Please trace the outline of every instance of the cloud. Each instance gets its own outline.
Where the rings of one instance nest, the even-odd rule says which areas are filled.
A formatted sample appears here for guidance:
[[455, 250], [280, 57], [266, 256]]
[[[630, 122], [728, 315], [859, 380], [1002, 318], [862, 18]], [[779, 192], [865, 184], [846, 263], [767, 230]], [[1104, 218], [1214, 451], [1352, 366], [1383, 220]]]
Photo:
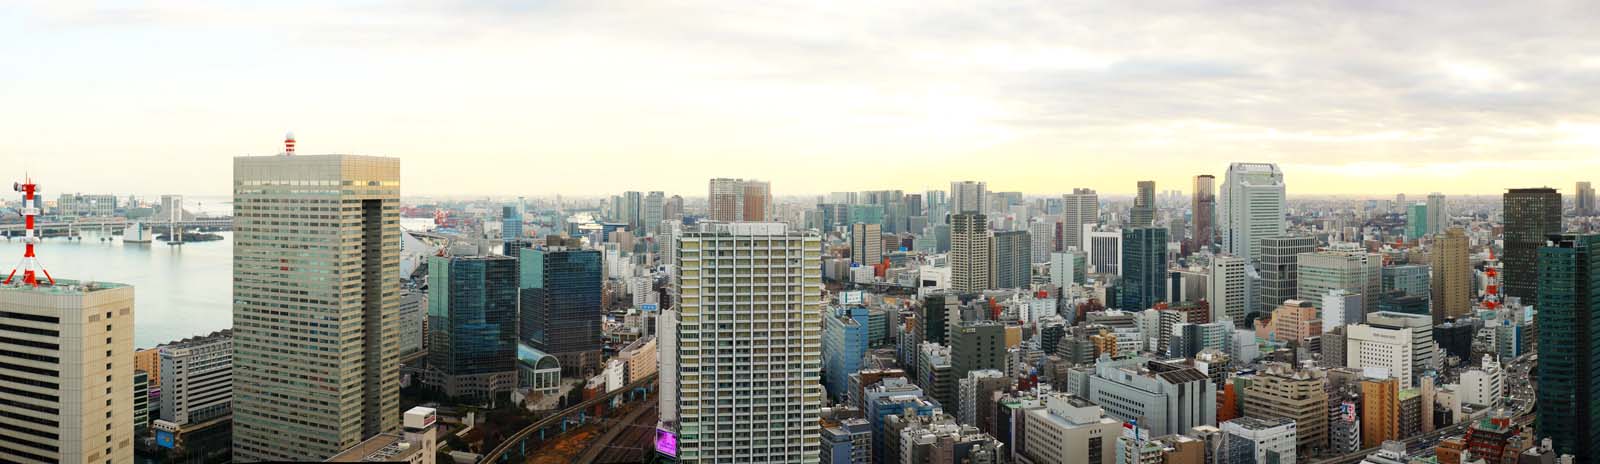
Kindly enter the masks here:
[[[27, 104], [71, 99], [75, 91], [153, 111], [137, 123], [178, 128], [194, 122], [161, 115], [174, 106], [216, 110], [219, 101], [234, 106], [317, 105], [360, 127], [340, 144], [379, 151], [403, 145], [432, 170], [446, 149], [626, 158], [628, 150], [658, 150], [684, 156], [713, 152], [754, 172], [801, 154], [827, 160], [866, 160], [860, 169], [891, 171], [909, 159], [1031, 161], [1045, 156], [1086, 157], [1112, 150], [1221, 166], [1240, 159], [1270, 159], [1329, 173], [1371, 172], [1400, 177], [1416, 172], [1383, 167], [1456, 164], [1478, 171], [1501, 159], [1568, 160], [1594, 156], [1600, 116], [1600, 20], [1588, 2], [1313, 1], [991, 2], [940, 1], [818, 2], [433, 1], [395, 0], [346, 3], [154, 2], [114, 10], [80, 2], [37, 2], [21, 8], [21, 20], [50, 63], [11, 63], [39, 71], [28, 82], [71, 81], [80, 69], [60, 64], [130, 61], [160, 64], [160, 69], [126, 69], [121, 81], [81, 88], [32, 84]], [[420, 132], [435, 134], [418, 144], [373, 139]], [[619, 186], [652, 178], [648, 169], [620, 173]], [[483, 181], [485, 188], [515, 188], [515, 179]], [[68, 123], [65, 117], [16, 124]], [[796, 172], [790, 183], [818, 183]], [[165, 84], [182, 89], [150, 95]], [[43, 148], [71, 152], [70, 143]], [[262, 119], [295, 117], [287, 110]]]

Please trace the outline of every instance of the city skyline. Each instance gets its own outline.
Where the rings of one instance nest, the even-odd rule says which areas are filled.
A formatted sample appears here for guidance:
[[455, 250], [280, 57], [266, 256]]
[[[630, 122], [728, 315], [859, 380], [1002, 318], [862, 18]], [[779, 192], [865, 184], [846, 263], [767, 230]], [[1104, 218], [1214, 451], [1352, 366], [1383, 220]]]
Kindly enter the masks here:
[[[1023, 10], [955, 4], [876, 5], [804, 4], [726, 9], [713, 4], [632, 5], [624, 11], [592, 3], [478, 3], [437, 5], [396, 2], [344, 5], [159, 4], [121, 7], [27, 1], [0, 18], [0, 46], [17, 70], [0, 76], [0, 98], [30, 111], [0, 116], [0, 124], [22, 134], [0, 150], [0, 166], [96, 190], [153, 194], [152, 178], [171, 191], [223, 195], [231, 157], [275, 154], [284, 130], [300, 134], [303, 154], [346, 153], [403, 158], [409, 194], [600, 194], [619, 184], [672, 192], [702, 192], [704, 177], [751, 177], [774, 183], [776, 192], [817, 193], [871, 186], [923, 191], [953, 179], [985, 179], [999, 191], [1054, 193], [1081, 186], [1119, 195], [1140, 179], [1181, 187], [1195, 174], [1221, 175], [1230, 161], [1276, 162], [1296, 195], [1383, 192], [1404, 181], [1414, 192], [1489, 193], [1541, 184], [1566, 188], [1599, 165], [1600, 121], [1590, 83], [1600, 71], [1600, 58], [1583, 56], [1584, 15], [1562, 13], [1583, 3], [1552, 2], [1544, 8], [1447, 8], [1418, 1], [1401, 5], [1253, 5], [1223, 2], [1150, 6], [1037, 4]], [[853, 167], [821, 174], [791, 167], [795, 162]], [[594, 171], [599, 177], [566, 175], [572, 169]], [[444, 179], [479, 178], [466, 186]], [[120, 169], [76, 169], [82, 163]], [[191, 175], [163, 177], [175, 167]]]

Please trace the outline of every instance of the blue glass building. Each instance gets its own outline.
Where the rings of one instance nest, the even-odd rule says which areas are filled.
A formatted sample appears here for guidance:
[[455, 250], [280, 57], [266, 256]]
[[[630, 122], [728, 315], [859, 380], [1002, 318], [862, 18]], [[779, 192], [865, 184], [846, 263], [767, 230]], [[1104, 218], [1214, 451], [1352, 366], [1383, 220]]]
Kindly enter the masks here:
[[517, 292], [517, 260], [503, 256], [434, 257], [429, 262], [429, 383], [443, 388], [452, 395], [480, 400], [487, 399], [497, 392], [485, 374], [504, 374], [508, 380], [515, 371]]
[[871, 316], [868, 309], [863, 307], [831, 309], [832, 313], [825, 318], [822, 347], [824, 386], [832, 399], [837, 402], [843, 402], [849, 387], [849, 375], [858, 371], [863, 357], [869, 346]]
[[604, 279], [601, 252], [558, 246], [548, 246], [543, 248], [527, 248], [520, 250], [520, 288], [521, 314], [519, 338], [533, 348], [557, 357], [566, 377], [586, 377], [598, 372], [601, 363], [602, 283]]
[[521, 237], [523, 233], [523, 218], [518, 206], [507, 205], [502, 207], [502, 237], [508, 240], [513, 240]]

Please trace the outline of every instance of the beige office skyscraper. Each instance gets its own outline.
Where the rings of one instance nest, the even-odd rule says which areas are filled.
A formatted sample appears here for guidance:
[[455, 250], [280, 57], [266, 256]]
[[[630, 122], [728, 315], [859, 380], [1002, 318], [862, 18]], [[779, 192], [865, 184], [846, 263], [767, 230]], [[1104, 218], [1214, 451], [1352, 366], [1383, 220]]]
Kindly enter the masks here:
[[396, 431], [400, 415], [398, 400], [399, 159], [348, 155], [235, 157], [234, 162], [234, 398], [233, 459], [240, 462], [271, 460], [323, 460], [378, 433]]
[[1062, 230], [1062, 237], [1061, 250], [1066, 251], [1075, 247], [1081, 251], [1088, 252], [1087, 240], [1083, 231], [1084, 225], [1088, 224], [1099, 223], [1098, 196], [1094, 190], [1083, 188], [1075, 188], [1071, 194], [1063, 195]]
[[883, 252], [883, 244], [881, 228], [880, 224], [866, 224], [858, 223], [851, 225], [851, 258], [854, 263], [864, 266], [875, 266], [882, 260]]
[[819, 412], [824, 400], [820, 383], [822, 314], [820, 263], [821, 239], [815, 235], [789, 231], [784, 223], [705, 223], [700, 230], [680, 234], [674, 286], [678, 308], [663, 315], [660, 346], [662, 426], [678, 434], [679, 463], [730, 463], [734, 462], [815, 463], [819, 450]]
[[951, 290], [964, 293], [977, 292], [991, 288], [991, 244], [992, 238], [987, 228], [986, 217], [982, 214], [968, 212], [951, 215], [951, 247], [949, 255], [951, 270]]
[[1436, 237], [1430, 259], [1433, 268], [1431, 286], [1434, 324], [1440, 324], [1447, 318], [1457, 318], [1467, 315], [1472, 309], [1471, 295], [1473, 270], [1469, 259], [1468, 238], [1461, 227], [1452, 227]]
[[29, 286], [21, 284], [0, 286], [0, 336], [5, 338], [0, 351], [0, 462], [36, 463], [131, 464], [134, 460], [133, 348], [134, 316], [134, 288], [122, 284], [76, 282], [57, 279], [54, 285]]

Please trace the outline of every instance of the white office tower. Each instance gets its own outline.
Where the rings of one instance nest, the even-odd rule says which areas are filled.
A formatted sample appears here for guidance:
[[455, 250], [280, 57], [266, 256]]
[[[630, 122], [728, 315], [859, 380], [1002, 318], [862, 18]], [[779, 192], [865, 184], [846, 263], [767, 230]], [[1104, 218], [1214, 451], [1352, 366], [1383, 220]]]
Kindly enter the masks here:
[[1345, 289], [1334, 289], [1327, 292], [1322, 299], [1322, 310], [1323, 330], [1327, 331], [1344, 325], [1362, 323], [1364, 318], [1363, 301], [1363, 295], [1352, 293]]
[[0, 463], [27, 463], [130, 464], [134, 462], [134, 288], [120, 284], [55, 280], [54, 284], [35, 287], [15, 280], [0, 287], [0, 337], [7, 339], [0, 343]]
[[[705, 223], [699, 231], [685, 231], [679, 239], [678, 274], [673, 281], [679, 309], [673, 335], [661, 334], [662, 417], [678, 419], [662, 425], [678, 435], [680, 463], [761, 462], [788, 463], [816, 462], [819, 448], [819, 417], [823, 394], [819, 380], [821, 360], [821, 239], [815, 235], [789, 231], [785, 223]], [[668, 390], [669, 382], [676, 383], [675, 391]]]
[[979, 292], [992, 287], [991, 251], [992, 237], [987, 227], [984, 214], [965, 212], [951, 216], [950, 249], [949, 255], [952, 280], [950, 288], [955, 291], [965, 293]]
[[1062, 251], [1066, 251], [1073, 247], [1086, 251], [1084, 234], [1085, 226], [1092, 224], [1099, 223], [1098, 196], [1093, 189], [1077, 188], [1071, 193], [1063, 196], [1062, 228]]
[[1285, 233], [1286, 193], [1283, 174], [1275, 164], [1265, 163], [1232, 163], [1228, 171], [1220, 195], [1220, 209], [1218, 213], [1218, 228], [1222, 236], [1222, 250], [1227, 253], [1242, 257], [1248, 262], [1259, 256], [1261, 239], [1280, 236]]
[[971, 213], [984, 213], [988, 198], [986, 183], [973, 181], [956, 181], [951, 183], [950, 192], [950, 214]]
[[1122, 258], [1123, 236], [1121, 230], [1085, 231], [1085, 238], [1088, 243], [1087, 247], [1090, 272], [1097, 274], [1110, 274], [1121, 275], [1122, 269]]
[[181, 426], [198, 424], [231, 414], [233, 357], [232, 335], [230, 330], [224, 330], [201, 337], [196, 337], [161, 346], [159, 352], [161, 378], [160, 419]]
[[1426, 203], [1426, 211], [1427, 215], [1426, 228], [1428, 234], [1437, 234], [1442, 232], [1448, 228], [1449, 214], [1445, 196], [1441, 193], [1435, 192], [1428, 195]]
[[286, 155], [234, 157], [233, 335], [234, 345], [233, 459], [237, 462], [322, 460], [378, 434], [396, 431], [400, 425], [398, 347], [401, 231], [399, 227], [400, 161], [396, 158], [348, 155]]
[[1250, 282], [1247, 270], [1247, 264], [1243, 258], [1227, 255], [1217, 255], [1212, 258], [1208, 292], [1211, 308], [1211, 320], [1216, 321], [1226, 319], [1234, 321], [1244, 321], [1250, 309], [1253, 299], [1250, 293]]
[[1224, 422], [1219, 427], [1225, 434], [1223, 447], [1229, 457], [1229, 462], [1278, 463], [1295, 463], [1298, 435], [1295, 420], [1280, 417], [1267, 419], [1249, 417], [1243, 417]]

